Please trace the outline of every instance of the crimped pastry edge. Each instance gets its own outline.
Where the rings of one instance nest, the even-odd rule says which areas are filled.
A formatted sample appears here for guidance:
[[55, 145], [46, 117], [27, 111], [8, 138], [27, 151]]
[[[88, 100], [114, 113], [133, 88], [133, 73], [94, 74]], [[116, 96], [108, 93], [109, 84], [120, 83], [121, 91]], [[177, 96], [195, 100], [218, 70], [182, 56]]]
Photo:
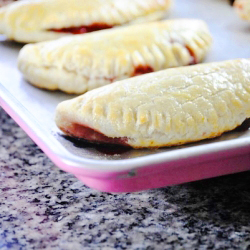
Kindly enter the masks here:
[[[65, 67], [61, 68], [58, 68], [52, 65], [40, 66], [36, 63], [36, 57], [34, 56], [37, 50], [36, 45], [26, 45], [20, 52], [18, 59], [18, 66], [19, 70], [23, 73], [24, 78], [30, 82], [33, 85], [37, 87], [52, 90], [60, 90], [69, 94], [81, 94], [92, 89], [106, 85], [114, 82], [113, 77], [108, 75], [98, 77], [98, 76], [93, 77], [86, 74], [81, 74], [77, 71], [69, 70]], [[161, 22], [184, 22], [187, 20], [192, 22], [196, 21], [200, 27], [204, 28], [204, 32], [199, 33], [197, 28], [197, 36], [205, 36], [206, 45], [201, 49], [197, 43], [192, 36], [192, 42], [194, 42], [197, 48], [193, 52], [198, 59], [196, 63], [200, 63], [206, 55], [211, 45], [212, 41], [211, 35], [205, 22], [201, 20], [197, 19], [175, 19], [171, 20], [166, 20]], [[122, 80], [131, 77], [132, 72], [123, 72], [115, 77], [115, 81]], [[116, 31], [114, 30], [108, 30], [104, 31], [99, 31], [88, 35], [96, 35], [101, 32], [103, 34], [107, 32], [111, 33]], [[179, 62], [174, 66], [169, 67], [175, 67], [189, 65], [189, 62]], [[183, 48], [189, 46], [189, 44], [180, 44]], [[124, 27], [122, 28], [116, 28], [119, 30], [126, 28]], [[173, 42], [177, 44], [179, 42], [175, 41]], [[46, 47], [48, 43], [44, 43]], [[189, 54], [190, 59], [192, 54]], [[159, 22], [155, 22], [156, 25]], [[178, 51], [182, 53], [184, 52]], [[161, 70], [165, 68], [159, 69]]]
[[[99, 99], [103, 94], [108, 93], [113, 86], [106, 86], [87, 93], [86, 100], [84, 95], [68, 101], [64, 101], [57, 106], [55, 120], [58, 127], [71, 136], [75, 134], [71, 131], [70, 133], [72, 125], [77, 124], [93, 129], [110, 138], [127, 138], [127, 144], [134, 148], [154, 148], [180, 145], [217, 137], [226, 132], [234, 129], [243, 123], [247, 119], [250, 117], [250, 109], [246, 104], [246, 98], [249, 98], [249, 92], [250, 88], [248, 88], [248, 95], [244, 96], [244, 91], [242, 92], [243, 96], [241, 96], [243, 105], [240, 112], [236, 99], [229, 100], [232, 102], [230, 112], [235, 112], [235, 117], [228, 114], [224, 120], [218, 120], [219, 124], [215, 128], [213, 123], [206, 121], [203, 126], [203, 121], [199, 125], [199, 133], [194, 134], [194, 130], [191, 131], [194, 136], [191, 139], [187, 134], [183, 134], [181, 139], [177, 133], [176, 140], [174, 134], [169, 137], [171, 140], [167, 143], [162, 140], [162, 134], [154, 133], [154, 137], [146, 136], [140, 137], [141, 131], [136, 137], [130, 137], [129, 134], [134, 135], [135, 131], [127, 133], [119, 132], [107, 125], [111, 122], [106, 123], [107, 116], [103, 121], [103, 116], [97, 120], [96, 113], [93, 121], [91, 113], [81, 113], [82, 107], [81, 105], [86, 105], [87, 111], [90, 107], [89, 104], [92, 103], [91, 99], [97, 97]], [[215, 63], [214, 68], [221, 67], [221, 63], [225, 63], [229, 69], [235, 62], [235, 69], [242, 67], [246, 60], [233, 60], [217, 63]], [[147, 76], [146, 75], [140, 76], [133, 80], [133, 82], [141, 78], [140, 81], [145, 80]], [[147, 75], [153, 76], [157, 78], [157, 75], [162, 74], [162, 72], [156, 72]], [[236, 92], [230, 98], [234, 98], [238, 96], [238, 90], [242, 87], [237, 87]], [[249, 59], [248, 62], [243, 71], [250, 67]], [[165, 72], [172, 70], [179, 70], [177, 69], [167, 69]], [[121, 87], [126, 80], [120, 82]], [[202, 64], [203, 68], [209, 64]], [[217, 71], [211, 71], [211, 75]], [[236, 79], [235, 86], [237, 86], [237, 81]], [[197, 66], [188, 66], [192, 68]], [[244, 77], [244, 71], [241, 76]], [[182, 69], [187, 68], [189, 67], [182, 67]], [[226, 99], [231, 95], [227, 95]], [[222, 64], [222, 71], [224, 66]], [[118, 87], [116, 84], [116, 91]], [[206, 75], [205, 71], [203, 75]], [[133, 79], [129, 79], [130, 82]], [[79, 102], [76, 100], [82, 100]], [[218, 109], [221, 106], [217, 106]], [[219, 113], [219, 110], [215, 111]]]
[[[27, 32], [26, 30], [18, 29], [14, 31], [14, 33], [11, 31], [8, 32], [3, 21], [1, 23], [1, 21], [4, 17], [4, 8], [7, 8], [7, 6], [0, 9], [0, 30], [0, 34], [4, 34], [9, 40], [13, 40], [20, 43], [33, 43], [46, 41], [53, 40], [64, 37], [69, 36], [75, 36], [72, 34], [68, 33], [64, 33], [49, 31], [40, 30], [31, 32]], [[166, 11], [156, 11], [153, 13], [151, 13], [147, 15], [136, 18], [133, 20], [129, 22], [119, 25], [113, 27], [113, 28], [120, 27], [147, 22], [150, 22], [160, 20], [167, 16], [167, 15]], [[2, 10], [2, 14], [1, 16], [1, 12]]]

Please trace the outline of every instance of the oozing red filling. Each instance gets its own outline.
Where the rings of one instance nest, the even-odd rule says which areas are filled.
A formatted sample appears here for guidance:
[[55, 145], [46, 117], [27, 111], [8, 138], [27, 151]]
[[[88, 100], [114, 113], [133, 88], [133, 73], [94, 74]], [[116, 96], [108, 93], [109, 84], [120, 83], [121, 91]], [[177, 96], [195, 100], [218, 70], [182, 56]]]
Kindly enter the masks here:
[[50, 29], [50, 31], [64, 33], [81, 34], [96, 31], [106, 29], [112, 28], [113, 26], [103, 23], [93, 23], [93, 24], [86, 26], [73, 27], [58, 29]]
[[[154, 72], [154, 70], [151, 66], [147, 65], [137, 65], [139, 66], [135, 67], [134, 72], [133, 71], [132, 76], [136, 76], [148, 73]], [[189, 53], [192, 58], [191, 62], [189, 63], [190, 65], [198, 63], [198, 61], [195, 54], [191, 48], [187, 46], [185, 46]]]
[[185, 46], [189, 53], [192, 58], [193, 58], [191, 62], [190, 61], [190, 65], [195, 64], [199, 63], [198, 62], [198, 61], [194, 52], [189, 46]]
[[151, 66], [147, 65], [138, 65], [134, 70], [133, 74], [132, 75], [132, 76], [136, 76], [148, 73], [154, 72], [154, 70]]
[[101, 133], [91, 128], [75, 123], [68, 128], [67, 129], [61, 128], [61, 130], [68, 134], [77, 138], [81, 138], [91, 142], [100, 143], [107, 143], [123, 145], [128, 146], [126, 137], [116, 138], [112, 138], [108, 137]]

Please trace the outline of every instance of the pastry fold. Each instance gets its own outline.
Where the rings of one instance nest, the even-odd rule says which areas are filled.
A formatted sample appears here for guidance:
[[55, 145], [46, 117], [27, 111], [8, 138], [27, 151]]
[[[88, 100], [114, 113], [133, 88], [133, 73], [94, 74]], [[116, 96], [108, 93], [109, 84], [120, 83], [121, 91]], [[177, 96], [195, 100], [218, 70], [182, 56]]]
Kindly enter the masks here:
[[101, 29], [110, 28], [116, 26], [144, 22], [162, 19], [165, 15], [171, 4], [171, 0], [84, 0], [26, 0], [11, 4], [0, 10], [0, 33], [4, 34], [10, 39], [25, 43], [42, 41], [55, 39], [66, 35], [89, 32]]
[[246, 20], [250, 20], [250, 1], [248, 0], [236, 0], [234, 3], [234, 7], [235, 7], [238, 14], [241, 18]]
[[201, 62], [204, 58], [212, 43], [212, 39], [206, 24], [202, 20], [188, 19], [176, 19], [129, 26], [125, 27], [91, 33], [84, 35], [70, 36], [53, 41], [26, 45], [21, 51], [18, 60], [18, 67], [28, 81], [32, 84], [38, 87], [53, 90], [57, 89], [69, 93], [81, 94], [89, 90], [120, 80], [145, 73], [156, 71], [172, 67], [183, 66]]
[[178, 145], [197, 141], [218, 136], [227, 131], [232, 130], [241, 124], [245, 119], [250, 117], [250, 60], [242, 59], [222, 62], [197, 65], [165, 70], [121, 81], [114, 84], [93, 90], [76, 98], [62, 102], [57, 107], [55, 120], [58, 127], [68, 135], [100, 143], [111, 143], [128, 145], [134, 148], [158, 147]]

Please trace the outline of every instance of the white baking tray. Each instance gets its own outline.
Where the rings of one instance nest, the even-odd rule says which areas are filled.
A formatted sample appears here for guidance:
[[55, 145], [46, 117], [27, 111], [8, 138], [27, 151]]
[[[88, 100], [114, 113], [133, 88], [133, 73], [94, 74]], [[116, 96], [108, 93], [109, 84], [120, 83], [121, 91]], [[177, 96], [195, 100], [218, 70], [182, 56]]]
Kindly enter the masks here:
[[[54, 114], [55, 108], [59, 102], [74, 97], [60, 92], [51, 92], [35, 88], [26, 82], [22, 77], [16, 66], [17, 55], [22, 45], [6, 40], [4, 36], [0, 36], [0, 104], [51, 159], [57, 166], [74, 174], [88, 185], [100, 190], [117, 192], [124, 191], [133, 191], [181, 183], [250, 169], [249, 159], [250, 143], [249, 130], [229, 132], [216, 139], [191, 144], [184, 146], [151, 150], [132, 150], [119, 154], [105, 154], [93, 146], [84, 148], [75, 147], [73, 143], [63, 138], [60, 131], [56, 127], [54, 121]], [[197, 18], [205, 20], [208, 24], [214, 39], [213, 47], [207, 57], [205, 62], [219, 61], [237, 58], [250, 58], [250, 24], [239, 19], [237, 15], [227, 1], [219, 0], [176, 0], [169, 18]]]

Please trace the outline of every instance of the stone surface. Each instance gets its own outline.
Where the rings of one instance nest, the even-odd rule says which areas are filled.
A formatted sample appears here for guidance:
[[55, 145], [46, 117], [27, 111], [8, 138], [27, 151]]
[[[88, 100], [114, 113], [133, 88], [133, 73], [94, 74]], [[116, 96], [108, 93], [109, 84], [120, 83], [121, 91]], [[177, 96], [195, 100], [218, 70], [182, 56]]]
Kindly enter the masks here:
[[0, 191], [0, 249], [75, 249], [136, 249], [140, 250], [167, 249], [250, 249], [250, 172], [243, 173], [186, 184], [136, 193], [116, 194], [103, 193], [86, 187], [72, 175], [59, 170], [26, 135], [4, 111], [0, 109]]

